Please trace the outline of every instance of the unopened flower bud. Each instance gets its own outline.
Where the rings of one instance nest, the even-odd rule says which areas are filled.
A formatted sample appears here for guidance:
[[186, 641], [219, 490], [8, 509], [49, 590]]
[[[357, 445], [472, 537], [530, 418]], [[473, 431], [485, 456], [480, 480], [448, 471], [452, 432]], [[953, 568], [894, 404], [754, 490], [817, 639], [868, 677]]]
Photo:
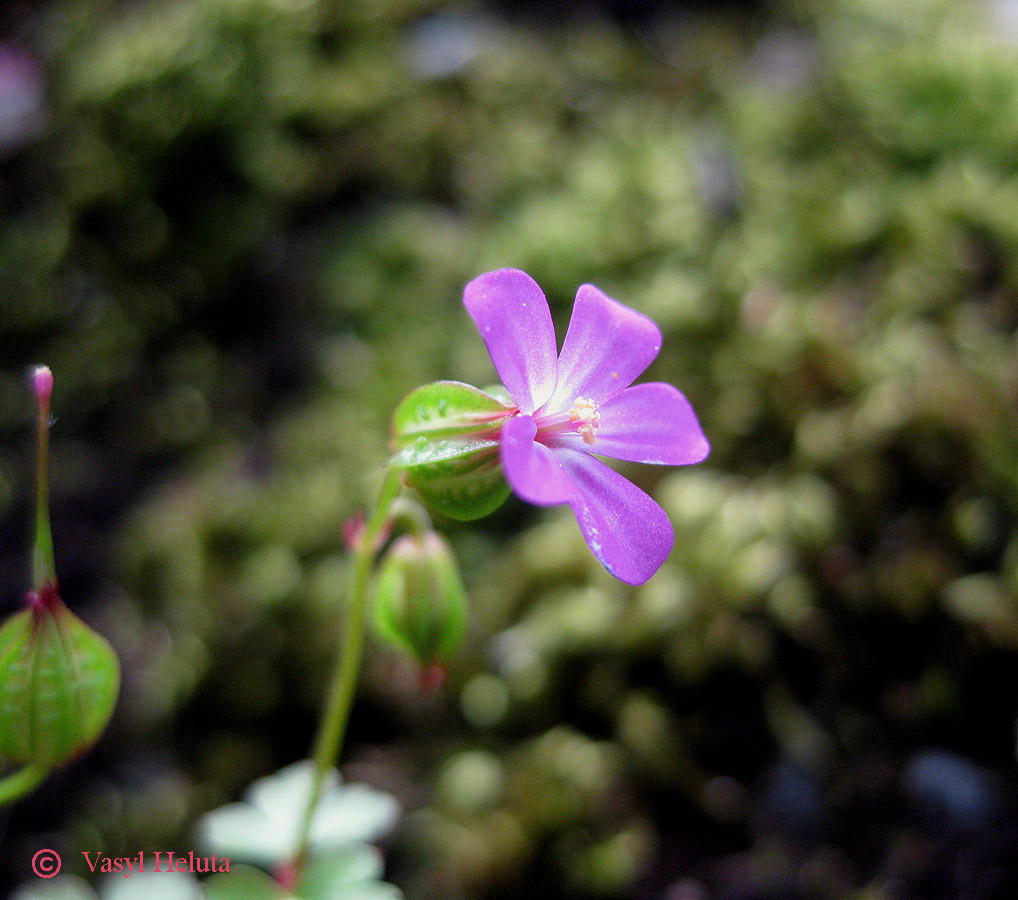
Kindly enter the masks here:
[[458, 648], [465, 634], [468, 612], [466, 596], [452, 552], [444, 540], [433, 531], [420, 535], [405, 535], [394, 541], [382, 561], [377, 580], [375, 599], [375, 624], [382, 637], [410, 653], [423, 666], [447, 662]]
[[394, 456], [389, 464], [404, 471], [407, 485], [416, 490], [432, 509], [453, 519], [468, 520], [488, 515], [504, 502], [510, 492], [502, 471], [498, 439], [502, 423], [517, 411], [491, 395], [463, 383], [445, 381], [423, 386], [412, 392], [397, 407], [392, 420]]

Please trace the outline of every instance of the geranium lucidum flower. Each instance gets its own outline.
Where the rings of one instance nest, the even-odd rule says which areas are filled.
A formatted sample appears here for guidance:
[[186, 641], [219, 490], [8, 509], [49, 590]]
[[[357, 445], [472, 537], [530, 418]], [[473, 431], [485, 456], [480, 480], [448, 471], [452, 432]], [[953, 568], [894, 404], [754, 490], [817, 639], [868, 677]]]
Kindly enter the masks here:
[[496, 370], [518, 409], [501, 427], [500, 454], [507, 482], [519, 497], [536, 505], [570, 504], [591, 551], [617, 579], [639, 585], [651, 577], [666, 559], [674, 542], [674, 530], [664, 510], [644, 492], [591, 454], [652, 464], [680, 465], [696, 463], [706, 458], [710, 448], [689, 402], [675, 387], [660, 382], [630, 386], [655, 358], [661, 346], [661, 332], [650, 319], [615, 301], [590, 284], [579, 287], [561, 354], [557, 353], [556, 337], [548, 303], [538, 284], [522, 270], [503, 269], [480, 276], [466, 286], [464, 302], [482, 335]]

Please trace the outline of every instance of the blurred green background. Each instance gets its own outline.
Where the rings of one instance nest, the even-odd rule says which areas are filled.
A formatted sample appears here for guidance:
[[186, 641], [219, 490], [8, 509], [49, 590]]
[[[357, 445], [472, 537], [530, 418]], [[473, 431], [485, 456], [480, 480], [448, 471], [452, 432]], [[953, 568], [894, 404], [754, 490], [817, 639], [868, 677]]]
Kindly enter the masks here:
[[671, 513], [678, 539], [667, 565], [640, 589], [614, 582], [590, 556], [569, 510], [533, 510], [513, 498], [490, 520], [447, 527], [472, 598], [471, 639], [439, 694], [422, 694], [411, 666], [380, 646], [371, 651], [344, 772], [398, 795], [407, 815], [387, 846], [388, 876], [411, 900], [509, 898], [985, 900], [1018, 896], [1016, 741], [1018, 676], [1018, 5], [1007, 0], [775, 0], [753, 3], [444, 3], [437, 0], [62, 0], [21, 2], [0, 12], [0, 589], [4, 613], [17, 609], [28, 583], [32, 416], [24, 369], [45, 361], [55, 370], [52, 520], [64, 601], [112, 640], [125, 666], [121, 705], [100, 746], [0, 819], [0, 885], [24, 881], [34, 851], [191, 849], [193, 820], [265, 774], [307, 754], [335, 645], [347, 570], [340, 528], [379, 484], [391, 408], [417, 384], [448, 377], [484, 385], [495, 376], [460, 296], [469, 278], [502, 265], [525, 268], [545, 288], [562, 335], [577, 285], [590, 281], [660, 323], [665, 347], [647, 377], [677, 383], [697, 409], [714, 450], [706, 464], [687, 470], [626, 469]]

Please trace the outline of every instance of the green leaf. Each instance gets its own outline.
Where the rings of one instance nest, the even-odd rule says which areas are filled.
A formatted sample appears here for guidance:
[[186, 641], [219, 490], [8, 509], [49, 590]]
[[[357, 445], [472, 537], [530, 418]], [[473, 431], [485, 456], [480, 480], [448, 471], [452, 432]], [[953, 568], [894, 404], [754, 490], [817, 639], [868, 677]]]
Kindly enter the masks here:
[[281, 900], [289, 896], [273, 878], [258, 869], [243, 865], [231, 866], [230, 872], [211, 876], [204, 883], [206, 900]]
[[329, 900], [401, 900], [403, 895], [396, 887], [382, 882], [375, 882], [343, 888], [330, 896]]
[[60, 875], [47, 881], [37, 879], [21, 886], [11, 895], [10, 900], [96, 900], [97, 896], [90, 886], [82, 879], [76, 876], [66, 875]]
[[101, 890], [101, 900], [203, 900], [202, 886], [193, 874], [164, 870], [157, 872], [153, 871], [135, 872], [126, 878], [119, 874], [113, 874], [104, 879]]
[[295, 890], [290, 892], [261, 870], [243, 865], [232, 867], [230, 872], [212, 876], [205, 881], [205, 900], [308, 900], [401, 900], [402, 894], [396, 887], [380, 881], [383, 870], [382, 858], [378, 850], [368, 845], [352, 845], [324, 854], [312, 856]]
[[490, 514], [504, 502], [510, 491], [502, 473], [498, 439], [502, 423], [516, 411], [498, 399], [469, 385], [447, 381], [422, 386], [409, 394], [398, 406], [393, 417], [393, 442], [396, 452], [389, 464], [404, 470], [407, 485], [417, 491], [428, 506], [438, 513], [457, 520], [470, 520]]
[[384, 900], [398, 900], [402, 895], [397, 888], [381, 881], [384, 866], [380, 852], [376, 848], [366, 845], [355, 845], [313, 857], [298, 886], [298, 895], [305, 900], [346, 900], [356, 898]]
[[0, 754], [14, 762], [54, 765], [64, 763], [90, 747], [101, 734], [113, 712], [119, 689], [119, 662], [109, 643], [72, 614], [55, 595], [44, 607], [29, 609], [10, 618], [0, 630]]

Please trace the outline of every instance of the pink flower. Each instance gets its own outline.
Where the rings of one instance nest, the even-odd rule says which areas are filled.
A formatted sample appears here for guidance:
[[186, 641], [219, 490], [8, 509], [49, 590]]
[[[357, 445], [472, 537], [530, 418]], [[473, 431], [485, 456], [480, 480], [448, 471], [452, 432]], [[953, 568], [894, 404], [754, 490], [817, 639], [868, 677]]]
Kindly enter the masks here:
[[570, 504], [590, 549], [612, 575], [627, 583], [641, 584], [651, 577], [666, 559], [674, 542], [674, 530], [664, 510], [645, 493], [591, 454], [652, 464], [679, 465], [697, 463], [707, 456], [710, 448], [688, 400], [674, 387], [660, 382], [629, 386], [655, 358], [661, 346], [661, 332], [650, 319], [615, 301], [590, 284], [579, 287], [561, 354], [557, 353], [555, 330], [546, 298], [537, 283], [521, 270], [503, 269], [480, 276], [466, 286], [464, 302], [481, 333], [498, 374], [517, 407], [501, 428], [499, 452], [507, 481], [518, 497], [536, 505]]

